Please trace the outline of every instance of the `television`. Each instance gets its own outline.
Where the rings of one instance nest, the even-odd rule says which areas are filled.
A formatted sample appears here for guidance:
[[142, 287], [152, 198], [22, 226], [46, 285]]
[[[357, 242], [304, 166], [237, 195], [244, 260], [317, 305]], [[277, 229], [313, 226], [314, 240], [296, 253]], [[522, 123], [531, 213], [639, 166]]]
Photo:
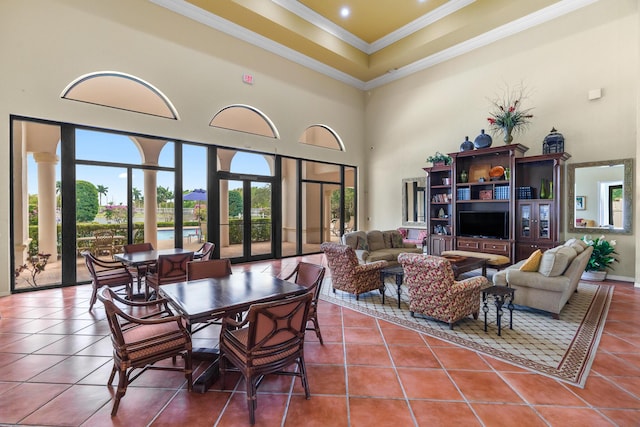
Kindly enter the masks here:
[[478, 211], [458, 211], [457, 235], [461, 236], [486, 238], [509, 239], [509, 229], [508, 212]]

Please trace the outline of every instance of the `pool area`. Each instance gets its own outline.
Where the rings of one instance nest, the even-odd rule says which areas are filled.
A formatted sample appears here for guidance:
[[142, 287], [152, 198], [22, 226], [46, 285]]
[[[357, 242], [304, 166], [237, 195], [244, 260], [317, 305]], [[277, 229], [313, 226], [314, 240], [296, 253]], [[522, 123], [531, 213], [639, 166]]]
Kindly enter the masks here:
[[[159, 229], [157, 233], [157, 240], [173, 240], [175, 235], [175, 229]], [[199, 231], [199, 227], [184, 227], [183, 230], [183, 238], [187, 238], [187, 237], [196, 235]]]

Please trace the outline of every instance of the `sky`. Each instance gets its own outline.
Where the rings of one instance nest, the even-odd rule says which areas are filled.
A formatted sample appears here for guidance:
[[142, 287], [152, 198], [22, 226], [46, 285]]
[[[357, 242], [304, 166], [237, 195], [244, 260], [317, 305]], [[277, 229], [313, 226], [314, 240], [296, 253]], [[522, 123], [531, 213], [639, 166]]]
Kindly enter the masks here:
[[[77, 130], [76, 139], [76, 159], [134, 164], [141, 164], [141, 156], [135, 144], [127, 137], [121, 135], [84, 130]], [[102, 167], [78, 165], [76, 171], [76, 180], [84, 180], [92, 183], [97, 186], [101, 185], [108, 188], [107, 195], [102, 197], [102, 204], [126, 205], [126, 169], [118, 167]], [[206, 187], [206, 148], [201, 146], [183, 145], [183, 189], [190, 190]], [[238, 152], [233, 160], [231, 167], [232, 172], [266, 175], [270, 174], [267, 162], [260, 154]], [[28, 194], [37, 194], [37, 167], [32, 155], [28, 155]], [[159, 161], [160, 166], [173, 167], [174, 163], [172, 143], [168, 143], [162, 150]], [[160, 171], [157, 175], [157, 184], [173, 191], [174, 179], [173, 173]], [[143, 192], [144, 187], [143, 174], [142, 170], [134, 170], [133, 177], [133, 187]], [[56, 167], [56, 180], [60, 180], [60, 162]], [[229, 189], [236, 188], [239, 184], [231, 181]], [[56, 153], [60, 158], [60, 144]]]

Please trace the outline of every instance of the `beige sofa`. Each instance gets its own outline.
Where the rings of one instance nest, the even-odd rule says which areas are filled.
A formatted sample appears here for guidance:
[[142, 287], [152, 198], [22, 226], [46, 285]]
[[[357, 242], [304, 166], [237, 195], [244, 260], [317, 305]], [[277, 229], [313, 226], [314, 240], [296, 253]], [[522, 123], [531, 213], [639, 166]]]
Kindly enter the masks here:
[[369, 263], [382, 260], [386, 261], [391, 265], [398, 265], [397, 258], [399, 254], [405, 252], [418, 253], [422, 253], [422, 249], [412, 245], [404, 243], [402, 234], [397, 230], [381, 231], [377, 230], [366, 231], [356, 231], [344, 234], [341, 238], [341, 243], [352, 247], [355, 251], [358, 258], [361, 263]]
[[558, 318], [561, 310], [577, 288], [581, 276], [594, 248], [586, 245], [582, 240], [571, 239], [564, 244], [548, 250], [542, 254], [537, 271], [521, 271], [520, 269], [528, 260], [521, 261], [497, 273], [492, 277], [494, 285], [508, 286], [516, 289], [514, 300], [515, 304], [531, 307], [551, 313], [553, 318]]

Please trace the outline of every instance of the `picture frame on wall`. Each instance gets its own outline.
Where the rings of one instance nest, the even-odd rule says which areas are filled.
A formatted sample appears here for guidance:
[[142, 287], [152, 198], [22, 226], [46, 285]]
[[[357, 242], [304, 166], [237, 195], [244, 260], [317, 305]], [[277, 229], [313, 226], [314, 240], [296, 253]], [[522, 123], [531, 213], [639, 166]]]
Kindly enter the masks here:
[[586, 196], [576, 196], [575, 205], [575, 209], [578, 210], [586, 210]]

